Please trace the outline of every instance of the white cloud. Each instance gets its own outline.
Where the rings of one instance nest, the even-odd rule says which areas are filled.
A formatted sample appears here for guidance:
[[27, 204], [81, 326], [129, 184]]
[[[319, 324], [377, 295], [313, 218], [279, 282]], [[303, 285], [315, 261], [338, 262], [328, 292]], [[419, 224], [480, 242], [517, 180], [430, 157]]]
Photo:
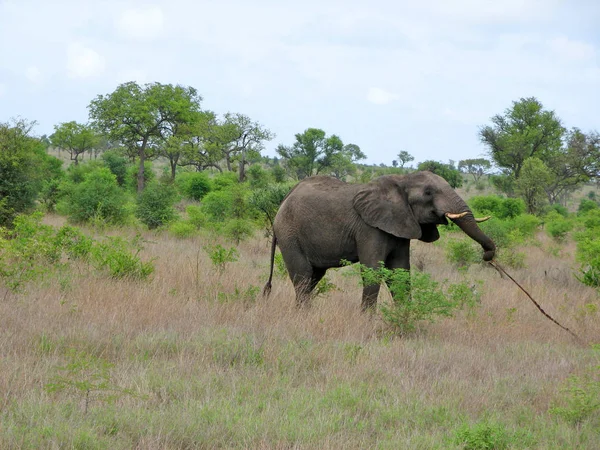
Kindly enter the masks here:
[[158, 36], [162, 33], [164, 26], [164, 15], [161, 8], [156, 6], [152, 6], [141, 9], [128, 9], [122, 12], [115, 22], [116, 29], [123, 35], [129, 38], [145, 40], [154, 38]]
[[383, 89], [374, 87], [369, 87], [367, 94], [367, 100], [372, 103], [379, 105], [383, 105], [399, 99], [398, 95], [387, 91]]
[[37, 66], [30, 66], [26, 69], [25, 74], [25, 76], [30, 82], [34, 84], [38, 84], [42, 82], [43, 80], [43, 76], [40, 70]]
[[74, 43], [69, 45], [68, 50], [67, 69], [69, 78], [87, 78], [99, 75], [104, 71], [105, 65], [104, 59], [98, 52], [79, 43]]

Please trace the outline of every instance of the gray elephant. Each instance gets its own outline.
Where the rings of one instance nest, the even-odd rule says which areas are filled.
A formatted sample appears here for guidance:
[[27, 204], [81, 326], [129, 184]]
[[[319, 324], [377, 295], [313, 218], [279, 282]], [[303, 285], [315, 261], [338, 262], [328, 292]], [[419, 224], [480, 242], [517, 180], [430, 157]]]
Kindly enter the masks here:
[[[402, 175], [390, 175], [382, 176], [366, 184], [349, 184], [329, 176], [318, 176], [307, 178], [296, 185], [283, 201], [274, 220], [270, 275], [264, 289], [265, 296], [271, 292], [275, 248], [279, 245], [287, 269], [296, 291], [296, 299], [298, 306], [304, 304], [328, 268], [340, 267], [342, 261], [359, 262], [368, 267], [377, 268], [381, 260], [388, 269], [410, 269], [410, 239], [418, 239], [425, 242], [433, 242], [440, 238], [436, 225], [448, 223], [447, 218], [451, 219], [468, 235], [483, 247], [485, 261], [491, 261], [495, 254], [495, 243], [481, 231], [476, 222], [484, 219], [475, 219], [465, 202], [444, 179], [428, 171]], [[380, 285], [371, 285], [363, 287], [362, 308], [367, 310], [376, 304]]]

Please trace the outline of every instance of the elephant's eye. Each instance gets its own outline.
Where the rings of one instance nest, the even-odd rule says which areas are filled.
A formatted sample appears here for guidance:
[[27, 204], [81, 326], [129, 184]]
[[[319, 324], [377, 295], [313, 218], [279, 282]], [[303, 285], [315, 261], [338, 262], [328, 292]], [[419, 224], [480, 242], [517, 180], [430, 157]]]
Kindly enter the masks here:
[[430, 189], [426, 189], [424, 193], [426, 196], [430, 196], [432, 195], [432, 191]]

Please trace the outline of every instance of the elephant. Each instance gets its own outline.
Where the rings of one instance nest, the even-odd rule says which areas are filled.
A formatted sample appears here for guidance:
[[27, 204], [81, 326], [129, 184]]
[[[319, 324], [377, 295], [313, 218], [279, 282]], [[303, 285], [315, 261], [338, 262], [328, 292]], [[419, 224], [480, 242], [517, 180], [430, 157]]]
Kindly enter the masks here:
[[[496, 247], [493, 241], [478, 227], [477, 222], [488, 218], [476, 219], [465, 202], [443, 178], [429, 171], [421, 171], [403, 175], [383, 175], [365, 184], [347, 183], [333, 177], [320, 175], [307, 178], [298, 183], [283, 200], [273, 222], [270, 275], [263, 291], [266, 297], [271, 292], [275, 251], [278, 244], [296, 293], [296, 302], [298, 306], [305, 304], [328, 268], [341, 267], [342, 261], [359, 262], [367, 267], [378, 268], [381, 261], [387, 269], [410, 269], [410, 240], [416, 239], [426, 242], [433, 242], [439, 239], [438, 225], [447, 223], [449, 218], [484, 249], [483, 260], [490, 261], [494, 258]], [[376, 306], [380, 285], [364, 285], [362, 296], [362, 310], [369, 310]]]

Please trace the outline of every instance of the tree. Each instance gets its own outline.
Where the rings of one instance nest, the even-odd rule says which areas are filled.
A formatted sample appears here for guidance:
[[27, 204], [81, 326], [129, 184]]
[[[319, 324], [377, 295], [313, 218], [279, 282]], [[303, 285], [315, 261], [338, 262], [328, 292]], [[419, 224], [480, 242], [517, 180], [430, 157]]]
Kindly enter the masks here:
[[401, 168], [404, 168], [405, 164], [406, 164], [414, 160], [415, 158], [405, 150], [399, 152], [398, 156], [398, 160]]
[[462, 186], [463, 179], [459, 171], [449, 164], [445, 164], [437, 161], [428, 160], [423, 162], [418, 165], [418, 171], [429, 171], [434, 173], [442, 177], [449, 183], [452, 188], [456, 188]]
[[397, 160], [393, 160], [392, 163], [392, 165], [394, 168], [398, 167], [398, 162]]
[[79, 156], [84, 154], [86, 151], [90, 151], [96, 147], [100, 142], [100, 138], [93, 128], [88, 124], [81, 124], [74, 121], [62, 123], [54, 126], [54, 133], [50, 136], [50, 140], [53, 146], [65, 150], [69, 153], [71, 159], [76, 166], [79, 160]]
[[522, 167], [521, 176], [516, 181], [516, 191], [522, 197], [526, 204], [528, 213], [533, 214], [538, 214], [542, 212], [544, 206], [547, 202], [546, 189], [552, 179], [552, 175], [550, 171], [541, 159], [535, 157], [531, 157], [526, 159]]
[[[194, 166], [198, 172], [212, 167], [222, 172], [219, 162], [222, 158], [223, 154], [222, 149], [226, 142], [222, 135], [221, 129], [216, 116], [212, 111], [201, 111], [196, 114], [193, 121], [185, 127], [181, 127], [180, 131], [172, 138], [173, 142], [169, 143], [173, 148], [172, 152], [179, 148], [182, 153], [177, 155], [176, 164], [183, 166]], [[174, 169], [172, 165], [172, 174]]]
[[25, 212], [33, 208], [35, 201], [45, 182], [59, 178], [62, 174], [61, 161], [47, 154], [44, 143], [30, 135], [35, 123], [20, 119], [7, 123], [0, 123], [0, 226], [10, 226], [15, 216], [20, 213]]
[[341, 139], [336, 135], [327, 136], [323, 129], [309, 128], [303, 132], [295, 135], [296, 142], [290, 147], [279, 145], [276, 152], [283, 158], [288, 169], [295, 174], [298, 179], [302, 179], [318, 173], [330, 173], [340, 178], [353, 171], [355, 161], [367, 158], [356, 144], [344, 145]]
[[505, 110], [504, 114], [491, 117], [492, 125], [483, 126], [478, 133], [483, 144], [487, 146], [491, 157], [495, 164], [504, 170], [506, 174], [511, 175], [518, 179], [524, 163], [529, 157], [537, 157], [544, 161], [552, 153], [561, 148], [564, 130], [559, 119], [553, 111], [544, 110], [542, 105], [534, 96], [514, 102], [512, 107]]
[[175, 134], [176, 127], [191, 123], [194, 118], [194, 114], [200, 111], [201, 97], [194, 88], [168, 84], [153, 83], [140, 86], [134, 82], [128, 82], [118, 86], [116, 90], [110, 94], [97, 96], [89, 105], [90, 117], [98, 128], [104, 132], [109, 138], [121, 144], [127, 149], [131, 156], [139, 158], [138, 181], [138, 193], [144, 189], [144, 162], [155, 156], [157, 150], [164, 141]]
[[458, 168], [461, 171], [465, 171], [473, 176], [475, 182], [477, 182], [486, 172], [490, 170], [492, 164], [487, 159], [481, 158], [475, 159], [468, 159], [459, 161]]
[[250, 158], [260, 156], [260, 151], [264, 150], [264, 142], [272, 140], [276, 135], [257, 122], [251, 120], [247, 115], [236, 113], [226, 113], [221, 128], [222, 132], [220, 136], [226, 143], [221, 149], [229, 171], [233, 171], [232, 164], [233, 161], [237, 161], [239, 165], [239, 182], [245, 181], [245, 168]]

